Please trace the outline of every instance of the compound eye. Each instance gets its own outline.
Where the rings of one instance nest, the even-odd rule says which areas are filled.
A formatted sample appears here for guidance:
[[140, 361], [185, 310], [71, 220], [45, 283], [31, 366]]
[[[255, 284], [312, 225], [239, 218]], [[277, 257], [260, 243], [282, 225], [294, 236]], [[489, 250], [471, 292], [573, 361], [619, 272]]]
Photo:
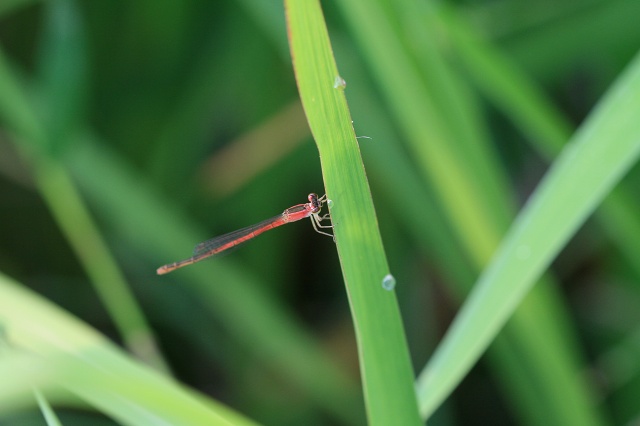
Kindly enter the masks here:
[[308, 197], [309, 203], [312, 209], [312, 212], [315, 213], [319, 212], [321, 208], [321, 205], [318, 199], [318, 198], [317, 194], [313, 193], [312, 193], [308, 195]]

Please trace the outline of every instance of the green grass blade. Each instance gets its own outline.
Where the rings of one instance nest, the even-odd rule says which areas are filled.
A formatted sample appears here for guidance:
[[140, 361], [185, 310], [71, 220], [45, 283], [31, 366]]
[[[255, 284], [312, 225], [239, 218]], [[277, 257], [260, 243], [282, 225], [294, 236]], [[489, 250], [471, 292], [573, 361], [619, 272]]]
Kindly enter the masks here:
[[[462, 60], [481, 91], [518, 126], [523, 134], [528, 135], [534, 148], [550, 161], [558, 154], [570, 136], [571, 124], [534, 83], [496, 49], [484, 41], [456, 14], [454, 9], [440, 5], [437, 18], [447, 23], [447, 29], [458, 56]], [[615, 189], [597, 212], [597, 217], [609, 236], [626, 257], [631, 266], [640, 274], [640, 264], [635, 260], [640, 249], [640, 240], [627, 237], [631, 235], [639, 235], [640, 221], [631, 201], [634, 189], [623, 183], [620, 187]]]
[[39, 191], [47, 203], [52, 214], [85, 268], [98, 294], [108, 310], [115, 324], [120, 331], [127, 346], [136, 356], [163, 372], [169, 373], [169, 368], [166, 364], [159, 349], [152, 331], [126, 280], [94, 222], [78, 189], [66, 170], [57, 161], [36, 160], [32, 161]]
[[437, 8], [437, 15], [431, 18], [446, 23], [445, 27], [455, 49], [455, 53], [469, 70], [469, 74], [479, 89], [519, 127], [523, 133], [530, 136], [540, 150], [549, 158], [554, 158], [569, 138], [572, 130], [568, 120], [564, 119], [557, 109], [542, 93], [538, 87], [493, 47], [481, 39], [480, 35], [475, 33], [469, 23], [465, 22], [453, 8], [443, 4]]
[[311, 130], [319, 149], [327, 195], [334, 202], [330, 208], [336, 242], [351, 306], [356, 331], [364, 390], [369, 422], [378, 425], [400, 424], [405, 425], [420, 424], [416, 403], [408, 351], [395, 294], [383, 288], [383, 279], [389, 272], [367, 181], [343, 91], [319, 3], [315, 1], [286, 1], [289, 38], [299, 91]]
[[24, 401], [18, 404], [17, 400], [19, 396], [30, 398], [33, 404], [32, 385], [44, 389], [54, 389], [59, 386], [70, 391], [112, 417], [128, 424], [233, 425], [251, 425], [256, 424], [220, 404], [186, 390], [174, 381], [141, 364], [135, 362], [99, 334], [56, 306], [20, 286], [0, 273], [0, 307], [2, 325], [9, 347], [15, 349], [0, 360], [0, 374], [3, 379], [3, 385], [0, 389], [0, 407], [25, 406]]
[[[398, 122], [402, 125], [408, 143], [429, 182], [434, 188], [447, 215], [451, 227], [464, 249], [457, 258], [471, 258], [478, 272], [488, 261], [509, 223], [509, 192], [498, 188], [509, 187], [503, 182], [492, 183], [496, 177], [504, 179], [498, 171], [493, 171], [494, 179], [481, 178], [482, 168], [495, 167], [489, 160], [475, 161], [482, 156], [468, 146], [487, 144], [480, 136], [475, 139], [456, 130], [451, 116], [473, 113], [472, 108], [453, 108], [447, 98], [460, 96], [462, 84], [456, 89], [451, 83], [441, 79], [442, 74], [455, 74], [455, 68], [441, 63], [438, 67], [447, 70], [438, 72], [416, 67], [417, 57], [425, 54], [426, 46], [416, 53], [413, 46], [421, 44], [420, 38], [440, 38], [436, 30], [440, 24], [437, 19], [427, 20], [419, 34], [415, 24], [409, 38], [403, 25], [391, 25], [388, 11], [382, 12], [383, 2], [369, 2], [350, 0], [340, 3], [345, 9], [345, 18], [350, 24]], [[567, 321], [556, 292], [549, 291], [550, 279], [546, 279], [544, 290], [540, 287], [530, 294], [514, 321], [510, 323], [489, 358], [509, 400], [517, 407], [522, 420], [533, 424], [535, 417], [530, 414], [543, 410], [558, 423], [589, 424], [599, 417], [577, 371], [581, 368], [580, 358], [572, 344], [575, 340], [574, 333], [568, 331]], [[548, 321], [532, 321], [529, 312], [536, 312], [548, 309]], [[460, 298], [468, 291], [470, 280], [453, 284]], [[410, 11], [408, 2], [404, 14], [430, 18], [418, 5]], [[545, 340], [559, 342], [545, 353], [529, 349], [545, 344]], [[563, 399], [579, 401], [569, 409], [559, 401]], [[412, 236], [423, 235], [419, 230], [411, 230]], [[438, 57], [438, 53], [431, 53], [432, 62]], [[443, 158], [450, 162], [443, 167]], [[468, 232], [469, 228], [479, 232]], [[484, 154], [488, 160], [491, 154]]]
[[640, 150], [640, 123], [636, 116], [640, 106], [640, 56], [639, 55], [620, 78], [588, 120], [574, 136], [529, 202], [508, 234], [491, 264], [483, 275], [433, 357], [421, 374], [418, 383], [421, 412], [428, 415], [440, 404], [483, 352], [534, 282], [577, 229], [636, 160]]
[[[179, 283], [188, 287], [215, 318], [219, 320], [233, 337], [259, 354], [258, 359], [293, 383], [310, 396], [327, 411], [347, 424], [358, 424], [364, 416], [361, 410], [361, 398], [352, 381], [325, 354], [302, 327], [298, 326], [294, 317], [265, 290], [263, 284], [243, 267], [233, 263], [233, 259], [227, 258], [222, 262], [203, 262], [174, 276]], [[139, 253], [158, 262], [155, 266], [149, 266], [147, 278], [151, 284], [167, 285], [167, 278], [155, 276], [155, 268], [161, 264], [159, 259], [169, 260], [181, 258], [206, 232], [188, 224], [192, 222], [189, 217], [156, 193], [152, 187], [141, 184], [145, 180], [103, 145], [90, 138], [83, 138], [82, 147], [74, 151], [66, 160], [74, 176], [113, 232]]]
[[47, 400], [41, 392], [34, 388], [34, 394], [37, 401], [39, 407], [46, 421], [47, 426], [62, 426], [58, 418]]
[[[44, 9], [45, 26], [39, 42], [39, 53], [34, 91], [38, 96], [37, 108], [42, 122], [46, 130], [50, 153], [59, 153], [68, 148], [69, 136], [80, 124], [87, 109], [87, 62], [88, 51], [85, 45], [86, 37], [80, 10], [74, 0], [54, 0], [46, 3]], [[73, 85], [69, 86], [69, 81], [73, 81]]]
[[[117, 264], [103, 239], [74, 184], [60, 163], [49, 156], [53, 140], [46, 125], [36, 112], [21, 86], [19, 80], [0, 50], [0, 117], [17, 136], [15, 141], [31, 163], [37, 187], [66, 237], [73, 248], [127, 344], [133, 352], [161, 370], [168, 371], [155, 342], [153, 335], [139, 306]], [[52, 105], [56, 99], [47, 99]], [[64, 138], [69, 139], [71, 134], [66, 134]]]
[[388, 21], [382, 6], [376, 2], [349, 0], [341, 3], [344, 10], [344, 15], [350, 20], [359, 43], [398, 122], [405, 131], [407, 144], [426, 179], [434, 182], [434, 189], [458, 237], [468, 248], [469, 255], [477, 265], [484, 265], [499, 241], [500, 227], [493, 212], [493, 207], [484, 202], [483, 190], [466, 162], [461, 159], [462, 153], [447, 120], [443, 118], [441, 109], [423, 82], [420, 71], [416, 68], [401, 41]]

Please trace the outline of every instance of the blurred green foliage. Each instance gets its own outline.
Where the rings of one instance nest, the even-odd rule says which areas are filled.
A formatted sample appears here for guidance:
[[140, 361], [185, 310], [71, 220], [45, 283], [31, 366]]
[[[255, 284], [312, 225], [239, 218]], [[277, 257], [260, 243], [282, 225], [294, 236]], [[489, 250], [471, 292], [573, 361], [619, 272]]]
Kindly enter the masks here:
[[[0, 271], [97, 329], [153, 368], [261, 423], [282, 425], [364, 424], [357, 349], [335, 245], [300, 223], [267, 234], [232, 255], [157, 278], [156, 266], [187, 257], [195, 243], [267, 218], [323, 189], [318, 151], [311, 139], [300, 106], [290, 58], [282, 3], [257, 0], [230, 2], [0, 0]], [[322, 4], [354, 124], [359, 141], [390, 268], [398, 282], [396, 290], [417, 376], [514, 218], [556, 156], [640, 48], [640, 4], [635, 0], [573, 0], [566, 2], [510, 0], [434, 3], [347, 0]], [[429, 424], [555, 424], [571, 418], [594, 424], [630, 424], [640, 419], [640, 292], [638, 172], [633, 169], [603, 206], [566, 247], [488, 351], [431, 419]], [[91, 407], [48, 388], [44, 393], [62, 424], [112, 424], [120, 407], [97, 396]], [[0, 424], [41, 424], [33, 393], [18, 404], [0, 398]], [[100, 355], [143, 383], [152, 373], [135, 369], [108, 348]], [[17, 345], [6, 314], [0, 311], [0, 340]], [[197, 398], [175, 386], [176, 398]]]

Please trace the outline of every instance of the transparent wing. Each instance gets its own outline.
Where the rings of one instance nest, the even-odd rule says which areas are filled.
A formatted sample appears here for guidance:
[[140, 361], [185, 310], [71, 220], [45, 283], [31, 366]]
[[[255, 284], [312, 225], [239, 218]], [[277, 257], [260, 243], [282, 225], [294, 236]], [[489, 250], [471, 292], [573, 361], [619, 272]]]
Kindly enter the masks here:
[[250, 226], [219, 236], [210, 239], [196, 245], [193, 254], [194, 257], [210, 253], [214, 255], [230, 248], [235, 247], [254, 238], [262, 233], [286, 223], [282, 214], [270, 218]]

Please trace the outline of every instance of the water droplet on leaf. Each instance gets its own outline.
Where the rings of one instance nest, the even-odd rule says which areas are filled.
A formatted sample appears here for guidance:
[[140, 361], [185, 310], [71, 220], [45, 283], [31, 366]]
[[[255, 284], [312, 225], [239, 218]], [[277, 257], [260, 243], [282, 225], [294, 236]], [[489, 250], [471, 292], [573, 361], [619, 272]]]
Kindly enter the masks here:
[[396, 283], [396, 279], [391, 274], [387, 274], [383, 279], [382, 282], [382, 286], [385, 290], [390, 291], [392, 291], [395, 287]]

